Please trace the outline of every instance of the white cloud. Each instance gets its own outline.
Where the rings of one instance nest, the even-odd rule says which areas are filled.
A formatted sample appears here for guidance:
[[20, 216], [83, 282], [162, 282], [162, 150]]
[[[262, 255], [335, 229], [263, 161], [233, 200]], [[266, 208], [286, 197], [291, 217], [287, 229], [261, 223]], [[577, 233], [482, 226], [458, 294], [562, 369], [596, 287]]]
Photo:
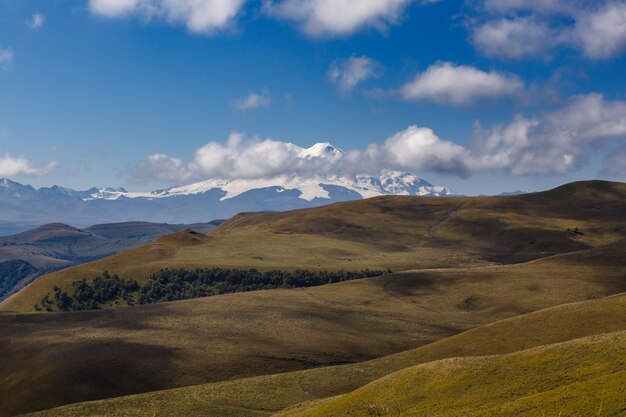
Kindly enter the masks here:
[[280, 0], [276, 1], [266, 0], [265, 9], [267, 13], [276, 17], [298, 22], [306, 33], [313, 36], [347, 35], [365, 27], [373, 27], [380, 30], [385, 28], [389, 25], [397, 22], [405, 8], [415, 0]]
[[524, 89], [524, 84], [518, 77], [502, 74], [494, 71], [486, 72], [471, 66], [456, 65], [446, 62], [433, 64], [425, 71], [416, 75], [414, 79], [401, 88], [401, 96], [406, 100], [420, 101], [425, 99], [444, 103], [459, 104], [466, 104], [480, 99], [514, 95]]
[[593, 60], [606, 59], [619, 55], [626, 50], [626, 2], [611, 0], [594, 1], [580, 0], [576, 1], [552, 0], [540, 1], [518, 0], [485, 0], [478, 9], [479, 14], [470, 24], [472, 41], [478, 50], [486, 55], [509, 59], [519, 59], [529, 57], [546, 57], [556, 47], [566, 47], [578, 50], [586, 57]]
[[192, 174], [184, 165], [181, 159], [170, 157], [164, 154], [154, 154], [149, 156], [138, 164], [137, 168], [137, 172], [140, 173], [141, 178], [153, 178], [161, 181], [172, 182], [189, 180], [192, 176]]
[[568, 107], [530, 119], [519, 116], [509, 125], [495, 127], [487, 131], [478, 128], [473, 150], [475, 162], [474, 169], [502, 169], [515, 175], [539, 174], [544, 175], [560, 174], [582, 166], [610, 139], [622, 140], [626, 138], [626, 102], [616, 101], [606, 101], [600, 94], [590, 94], [573, 98]]
[[14, 54], [12, 49], [10, 48], [6, 48], [4, 49], [0, 49], [0, 69], [6, 69], [13, 62], [14, 58]]
[[575, 31], [581, 48], [586, 56], [593, 59], [602, 59], [611, 57], [617, 55], [626, 49], [626, 3], [616, 3], [608, 3], [606, 6], [592, 13], [581, 13], [580, 17], [577, 19]]
[[38, 12], [34, 14], [33, 14], [31, 18], [27, 23], [27, 26], [32, 30], [36, 30], [40, 29], [44, 26], [45, 22], [45, 16]]
[[44, 167], [37, 167], [30, 161], [23, 157], [13, 157], [7, 154], [2, 157], [0, 157], [0, 176], [8, 177], [19, 176], [37, 176], [44, 175], [51, 171], [57, 164], [54, 160]]
[[473, 29], [472, 36], [473, 43], [484, 55], [514, 59], [519, 59], [527, 57], [541, 57], [558, 45], [561, 34], [557, 32], [546, 23], [538, 20], [533, 17], [522, 17], [520, 18], [507, 18], [492, 20]]
[[111, 18], [119, 18], [131, 16], [139, 16], [145, 19], [162, 19], [173, 24], [184, 24], [188, 30], [194, 33], [202, 33], [207, 34], [228, 28], [235, 20], [246, 0], [89, 0], [90, 11], [94, 14]]
[[354, 56], [347, 59], [339, 60], [332, 63], [327, 75], [328, 79], [333, 83], [342, 94], [347, 94], [353, 91], [358, 84], [369, 79], [379, 77], [382, 71], [381, 65], [374, 60], [364, 56], [359, 57]]
[[272, 106], [272, 101], [270, 93], [268, 89], [264, 89], [262, 93], [251, 93], [246, 96], [242, 98], [233, 100], [232, 104], [236, 108], [242, 111], [251, 110], [251, 109], [268, 108]]
[[[210, 178], [233, 179], [271, 178], [282, 176], [377, 174], [384, 170], [411, 171], [415, 173], [430, 172], [466, 177], [474, 173], [489, 171], [517, 175], [557, 175], [582, 167], [608, 145], [614, 142], [626, 146], [626, 102], [606, 100], [599, 94], [574, 97], [565, 108], [531, 117], [517, 116], [511, 123], [484, 129], [477, 124], [471, 145], [465, 146], [441, 138], [432, 130], [426, 127], [412, 126], [387, 138], [384, 142], [341, 153], [320, 154], [319, 147], [313, 152], [290, 143], [268, 139], [246, 140], [241, 134], [233, 133], [225, 144], [211, 142], [198, 149], [190, 162], [160, 154], [152, 155], [138, 165], [136, 178], [141, 180], [156, 179], [171, 182], [179, 182]], [[609, 161], [614, 159], [622, 164], [616, 153]]]

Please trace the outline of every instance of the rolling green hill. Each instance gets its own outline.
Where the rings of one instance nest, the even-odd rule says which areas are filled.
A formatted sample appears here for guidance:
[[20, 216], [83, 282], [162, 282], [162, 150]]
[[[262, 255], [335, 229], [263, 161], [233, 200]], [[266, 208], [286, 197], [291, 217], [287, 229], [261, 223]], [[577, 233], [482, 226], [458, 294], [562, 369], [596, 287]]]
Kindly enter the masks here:
[[141, 417], [155, 414], [161, 417], [249, 417], [268, 416], [282, 409], [293, 407], [290, 412], [300, 411], [322, 400], [353, 391], [369, 383], [399, 370], [447, 358], [506, 354], [594, 335], [614, 332], [626, 329], [626, 294], [597, 300], [567, 304], [500, 321], [465, 332], [419, 348], [365, 362], [215, 383], [72, 405], [32, 414], [28, 417], [83, 417], [87, 416], [130, 417]]
[[157, 390], [362, 361], [425, 345], [486, 323], [560, 304], [625, 292], [626, 240], [602, 247], [514, 265], [409, 272], [300, 290], [275, 290], [246, 293], [104, 311], [67, 313], [0, 315], [0, 367], [0, 397], [10, 399], [0, 404], [0, 415], [4, 416], [76, 402]]
[[284, 417], [389, 416], [476, 417], [504, 417], [515, 416], [526, 417], [542, 415], [557, 416], [623, 416], [626, 409], [626, 357], [626, 330], [528, 350], [505, 355], [446, 359], [412, 367], [384, 377], [351, 393], [301, 411], [278, 413]]
[[0, 306], [1, 310], [27, 312], [56, 286], [67, 290], [73, 281], [98, 276], [105, 270], [127, 279], [145, 280], [147, 275], [162, 268], [184, 268], [207, 267], [275, 269], [303, 269], [333, 270], [390, 269], [396, 271], [433, 268], [474, 267], [483, 265], [517, 263], [552, 255], [604, 245], [626, 237], [626, 184], [596, 181], [569, 184], [547, 192], [503, 197], [443, 198], [409, 197], [383, 197], [285, 213], [257, 213], [238, 215], [206, 236], [184, 232], [164, 237], [148, 245], [117, 255], [45, 276]]

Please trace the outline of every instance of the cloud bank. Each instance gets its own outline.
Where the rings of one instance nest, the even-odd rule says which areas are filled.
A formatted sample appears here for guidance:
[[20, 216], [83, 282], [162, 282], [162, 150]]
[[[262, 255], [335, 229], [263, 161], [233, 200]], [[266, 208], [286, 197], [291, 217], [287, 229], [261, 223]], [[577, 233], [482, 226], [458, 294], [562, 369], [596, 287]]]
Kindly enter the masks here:
[[[514, 175], [557, 175], [579, 168], [587, 163], [606, 145], [614, 141], [626, 146], [626, 102], [605, 100], [600, 94], [573, 97], [564, 108], [531, 117], [517, 116], [509, 124], [497, 125], [487, 129], [476, 124], [473, 142], [466, 146], [439, 137], [433, 130], [426, 127], [412, 126], [387, 138], [384, 142], [345, 152], [319, 152], [320, 147], [305, 149], [291, 143], [267, 139], [247, 139], [239, 133], [232, 134], [226, 143], [210, 142], [197, 150], [191, 161], [185, 163], [180, 159], [162, 154], [151, 155], [138, 165], [134, 179], [140, 182], [152, 180], [180, 182], [212, 178], [232, 179], [247, 178], [270, 178], [287, 175], [293, 176], [377, 174], [384, 170], [410, 171], [418, 174], [429, 172], [467, 177], [475, 173], [490, 171]], [[618, 157], [614, 154], [605, 161], [605, 167], [610, 167]]]
[[[433, 3], [439, 0], [263, 0], [261, 9], [263, 15], [281, 20], [296, 22], [305, 33], [313, 37], [328, 36], [345, 36], [365, 28], [373, 28], [384, 31], [389, 26], [397, 23], [408, 6], [413, 3]], [[247, 0], [89, 0], [89, 9], [93, 14], [110, 18], [124, 18], [134, 16], [148, 21], [156, 19], [173, 24], [184, 24], [190, 32], [210, 34], [224, 29], [232, 25], [243, 11]]]

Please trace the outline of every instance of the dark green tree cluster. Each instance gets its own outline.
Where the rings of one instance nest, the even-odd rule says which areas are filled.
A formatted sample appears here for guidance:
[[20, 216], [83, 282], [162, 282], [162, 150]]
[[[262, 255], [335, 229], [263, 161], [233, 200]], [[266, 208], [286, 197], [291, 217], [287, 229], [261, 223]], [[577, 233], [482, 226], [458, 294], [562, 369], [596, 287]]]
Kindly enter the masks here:
[[39, 310], [44, 309], [50, 312], [55, 303], [58, 310], [65, 311], [94, 310], [113, 303], [125, 302], [128, 306], [135, 303], [146, 304], [168, 301], [181, 300], [221, 294], [251, 291], [265, 289], [310, 287], [362, 278], [378, 276], [390, 271], [365, 270], [361, 271], [310, 271], [306, 270], [286, 271], [277, 270], [262, 272], [255, 269], [246, 270], [214, 268], [210, 269], [164, 269], [150, 275], [142, 286], [136, 280], [126, 280], [106, 272], [92, 280], [83, 279], [73, 282], [70, 294], [55, 286], [54, 291], [54, 298], [53, 302], [47, 294], [35, 308]]
[[[54, 298], [54, 303], [59, 311], [68, 311], [93, 310], [114, 302], [122, 301], [132, 306], [133, 300], [132, 295], [138, 292], [140, 287], [136, 280], [125, 280], [116, 275], [111, 276], [106, 270], [102, 276], [97, 277], [90, 281], [86, 279], [79, 280], [72, 283], [72, 288], [71, 295], [57, 287], [53, 288]], [[49, 311], [52, 303], [47, 294], [41, 301], [41, 305]]]
[[356, 271], [311, 271], [307, 270], [285, 271], [276, 270], [261, 272], [255, 269], [244, 270], [215, 268], [190, 270], [180, 269], [163, 269], [151, 275], [146, 284], [141, 286], [138, 303], [145, 304], [163, 301], [170, 301], [194, 298], [218, 294], [243, 292], [266, 289], [287, 288], [302, 288], [382, 275], [385, 271], [374, 271], [370, 270]]

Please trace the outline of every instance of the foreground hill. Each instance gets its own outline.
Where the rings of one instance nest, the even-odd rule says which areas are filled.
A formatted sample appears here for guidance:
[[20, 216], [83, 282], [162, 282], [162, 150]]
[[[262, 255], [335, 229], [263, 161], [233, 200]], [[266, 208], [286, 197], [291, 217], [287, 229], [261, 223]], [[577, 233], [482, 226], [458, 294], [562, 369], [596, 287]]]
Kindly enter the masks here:
[[[34, 417], [82, 417], [86, 416], [139, 417], [156, 414], [161, 417], [176, 417], [183, 415], [190, 417], [251, 417], [268, 416], [274, 412], [303, 403], [290, 409], [289, 413], [299, 412], [324, 399], [347, 393], [394, 372], [418, 365], [448, 358], [506, 354], [580, 338], [614, 332], [626, 329], [626, 295], [563, 305], [500, 321], [465, 332], [419, 348], [366, 362], [208, 384], [72, 405], [28, 415]], [[501, 372], [514, 370], [504, 363]], [[472, 379], [473, 386], [478, 386], [477, 381]], [[597, 402], [589, 402], [593, 406], [598, 406]], [[588, 398], [586, 393], [580, 398]]]
[[[32, 279], [47, 272], [61, 269], [107, 256], [139, 246], [146, 244], [158, 237], [176, 232], [191, 227], [200, 232], [207, 232], [213, 229], [218, 223], [210, 223], [190, 225], [175, 225], [140, 222], [130, 222], [126, 223], [102, 224], [80, 229], [65, 224], [55, 223], [45, 225], [14, 235], [0, 237], [0, 262], [19, 261], [28, 262], [36, 271], [29, 274]], [[0, 275], [0, 301], [20, 289], [29, 282], [22, 277], [15, 279], [15, 274]]]
[[432, 268], [463, 267], [524, 262], [532, 259], [604, 245], [626, 237], [626, 184], [596, 181], [569, 184], [547, 192], [501, 197], [444, 198], [390, 196], [282, 213], [254, 213], [237, 216], [206, 236], [184, 232], [164, 237], [148, 245], [107, 258], [45, 276], [2, 305], [2, 310], [33, 311], [36, 303], [56, 286], [69, 290], [73, 281], [97, 276], [106, 271], [141, 281], [150, 273], [163, 268], [224, 267], [228, 268], [289, 269], [299, 268], [333, 270], [390, 269], [395, 271]]
[[[128, 394], [271, 374], [366, 360], [428, 344], [480, 325], [559, 304], [625, 292], [626, 240], [605, 246], [515, 265], [407, 272], [308, 289], [262, 291], [105, 311], [39, 314], [0, 314], [0, 398], [7, 398], [0, 405], [0, 415], [5, 416], [82, 401], [114, 397]], [[532, 342], [534, 334], [520, 333], [515, 345], [522, 346], [526, 337]], [[348, 380], [338, 379], [337, 384], [355, 388], [351, 381], [353, 374], [348, 374]], [[453, 345], [461, 349], [465, 343]]]
[[582, 416], [621, 416], [626, 408], [626, 361], [623, 356], [626, 351], [626, 330], [505, 355], [449, 359], [416, 366], [392, 374], [353, 392], [304, 411], [278, 413], [284, 417], [319, 417], [380, 415], [450, 417], [494, 417], [551, 415]]

